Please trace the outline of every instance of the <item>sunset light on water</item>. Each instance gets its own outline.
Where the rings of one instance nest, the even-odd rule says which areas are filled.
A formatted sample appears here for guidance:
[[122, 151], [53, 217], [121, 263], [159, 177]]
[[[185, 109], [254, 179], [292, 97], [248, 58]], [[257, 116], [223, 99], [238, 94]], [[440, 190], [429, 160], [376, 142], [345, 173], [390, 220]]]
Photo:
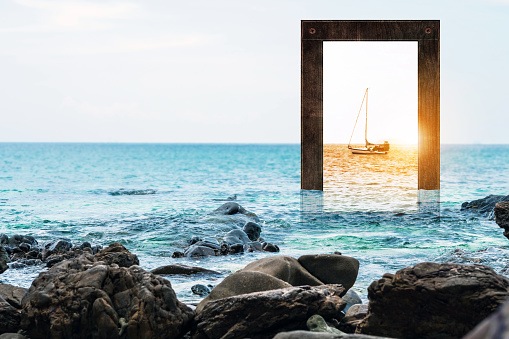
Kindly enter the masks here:
[[391, 145], [391, 150], [385, 155], [353, 155], [345, 144], [325, 144], [324, 149], [324, 209], [334, 211], [402, 211], [415, 210], [417, 206], [417, 177], [418, 169], [417, 165], [418, 151], [416, 145]]

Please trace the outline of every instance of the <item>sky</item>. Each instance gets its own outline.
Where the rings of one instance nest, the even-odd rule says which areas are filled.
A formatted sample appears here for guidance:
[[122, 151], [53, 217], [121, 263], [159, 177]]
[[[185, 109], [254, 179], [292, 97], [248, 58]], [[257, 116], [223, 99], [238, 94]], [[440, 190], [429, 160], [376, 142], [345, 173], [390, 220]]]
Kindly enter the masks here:
[[[144, 1], [2, 0], [0, 6], [0, 142], [139, 142], [300, 143], [300, 20], [441, 20], [441, 143], [509, 143], [508, 66], [509, 45], [506, 34], [509, 30], [509, 0], [430, 0], [426, 1], [392, 0], [318, 0], [314, 1], [266, 0], [249, 1], [233, 0]], [[357, 113], [366, 86], [370, 88], [369, 114], [373, 108], [373, 118], [385, 115], [375, 110], [382, 110], [384, 94], [376, 83], [361, 86], [351, 95], [353, 112], [343, 107], [340, 114], [349, 130], [353, 127], [348, 120]], [[334, 99], [324, 99], [325, 119], [336, 119]], [[324, 96], [330, 91], [341, 90], [341, 84], [325, 83]], [[330, 53], [355, 54], [354, 47]], [[334, 66], [329, 66], [332, 73], [324, 75], [334, 83]], [[324, 140], [334, 133], [324, 129]], [[394, 137], [412, 139], [411, 135], [403, 136], [392, 133]]]

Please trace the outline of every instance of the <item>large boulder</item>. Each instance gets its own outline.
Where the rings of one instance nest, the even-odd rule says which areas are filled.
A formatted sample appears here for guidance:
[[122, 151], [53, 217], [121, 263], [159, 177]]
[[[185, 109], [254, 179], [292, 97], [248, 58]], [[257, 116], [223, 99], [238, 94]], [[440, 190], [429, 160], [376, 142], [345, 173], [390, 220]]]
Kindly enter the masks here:
[[251, 241], [248, 236], [244, 231], [237, 229], [235, 229], [230, 231], [224, 236], [223, 241], [229, 246], [231, 246], [235, 244], [241, 244], [243, 245], [250, 242]]
[[427, 262], [399, 270], [395, 275], [385, 274], [381, 280], [375, 281], [368, 287], [369, 308], [367, 316], [356, 329], [360, 333], [400, 338], [458, 338], [464, 335], [495, 310], [509, 295], [509, 279], [495, 273], [491, 268], [481, 265], [440, 264]]
[[195, 327], [192, 333], [192, 339], [200, 339], [221, 338], [225, 339], [242, 338], [272, 338], [277, 332], [306, 328], [306, 322], [310, 316], [317, 314], [328, 320], [338, 317], [345, 304], [340, 297], [345, 291], [341, 285], [322, 285], [314, 287], [309, 286], [293, 287], [275, 290], [240, 295], [218, 300], [208, 303], [195, 319]]
[[121, 244], [117, 242], [110, 245], [106, 248], [95, 254], [95, 258], [99, 261], [102, 261], [110, 265], [114, 263], [121, 267], [129, 267], [135, 265], [139, 265], [139, 261], [136, 255], [130, 252]]
[[196, 312], [200, 312], [209, 302], [224, 298], [230, 297], [243, 294], [291, 287], [292, 285], [282, 280], [262, 272], [254, 272], [241, 270], [234, 273], [225, 278], [222, 282], [212, 289], [209, 295], [200, 302], [196, 308]]
[[21, 313], [21, 301], [26, 292], [26, 289], [7, 284], [0, 283], [0, 334], [12, 332], [16, 332], [20, 329]]
[[344, 286], [346, 290], [350, 289], [354, 284], [358, 275], [359, 265], [359, 261], [352, 257], [335, 254], [319, 254], [317, 255], [304, 255], [298, 258], [298, 262], [310, 273], [321, 281], [326, 284], [340, 284]]
[[469, 202], [464, 202], [461, 206], [461, 211], [466, 211], [466, 210], [479, 213], [482, 215], [491, 219], [493, 216], [495, 205], [500, 202], [509, 201], [509, 195], [506, 196], [502, 195], [490, 195], [483, 198], [479, 199]]
[[463, 339], [498, 339], [509, 338], [509, 328], [507, 325], [509, 322], [509, 301], [506, 301], [496, 312], [492, 314], [463, 337]]
[[9, 268], [8, 263], [10, 260], [8, 255], [3, 245], [0, 245], [0, 274], [2, 273]]
[[273, 257], [268, 257], [257, 260], [247, 265], [242, 271], [250, 271], [263, 272], [286, 282], [293, 286], [309, 285], [313, 286], [322, 285], [323, 283], [304, 268], [297, 259], [289, 256], [271, 256]]
[[503, 234], [508, 238], [509, 238], [509, 201], [503, 201], [505, 202], [500, 202], [495, 205], [494, 210], [495, 220], [498, 225], [505, 230]]
[[138, 266], [120, 267], [116, 264], [107, 265], [90, 254], [85, 254], [75, 259], [64, 261], [56, 265], [36, 278], [22, 301], [23, 308], [21, 326], [32, 339], [53, 337], [51, 338], [180, 338], [188, 329], [194, 313], [191, 309], [178, 301], [169, 281], [159, 276], [145, 271]]

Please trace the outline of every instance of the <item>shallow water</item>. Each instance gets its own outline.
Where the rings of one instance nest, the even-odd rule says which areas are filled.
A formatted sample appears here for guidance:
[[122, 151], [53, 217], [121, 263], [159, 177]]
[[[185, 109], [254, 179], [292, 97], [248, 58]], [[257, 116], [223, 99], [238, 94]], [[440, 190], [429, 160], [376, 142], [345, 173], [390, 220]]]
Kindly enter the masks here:
[[[274, 255], [270, 253], [252, 253], [200, 259], [171, 259], [171, 252], [183, 249], [192, 235], [220, 238], [229, 230], [242, 225], [245, 220], [238, 217], [210, 215], [229, 196], [237, 193], [237, 202], [262, 219], [262, 237], [279, 245], [282, 254], [291, 256], [338, 251], [356, 258], [361, 262], [359, 276], [354, 289], [366, 298], [366, 287], [385, 273], [424, 261], [481, 262], [500, 272], [509, 260], [508, 241], [494, 222], [481, 216], [459, 212], [461, 203], [491, 194], [509, 194], [508, 146], [442, 145], [440, 205], [417, 205], [417, 151], [410, 147], [393, 147], [389, 155], [380, 157], [352, 156], [339, 145], [326, 145], [324, 149], [324, 193], [300, 192], [300, 145], [74, 144], [0, 144], [0, 232], [8, 234], [32, 234], [42, 243], [58, 237], [104, 245], [119, 241], [139, 256], [142, 267], [149, 269], [172, 263], [200, 266], [228, 274], [259, 258]], [[169, 278], [180, 299], [188, 303], [200, 300], [189, 289], [194, 283], [217, 284], [221, 277], [177, 277]], [[0, 278], [2, 282], [28, 287], [41, 268], [8, 269]], [[316, 209], [315, 202], [322, 202], [323, 208]]]

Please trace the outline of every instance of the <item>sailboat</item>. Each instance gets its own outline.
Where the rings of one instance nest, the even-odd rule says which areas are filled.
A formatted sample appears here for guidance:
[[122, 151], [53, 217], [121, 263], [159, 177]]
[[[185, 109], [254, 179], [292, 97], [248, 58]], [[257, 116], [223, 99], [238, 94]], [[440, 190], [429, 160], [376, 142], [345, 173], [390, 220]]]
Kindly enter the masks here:
[[[383, 154], [387, 154], [390, 148], [389, 142], [385, 140], [383, 144], [374, 144], [369, 142], [367, 138], [368, 114], [367, 116], [368, 108], [368, 87], [366, 89], [353, 130], [349, 141], [348, 148], [351, 150], [352, 154], [361, 154], [370, 155]], [[365, 100], [366, 102], [366, 113], [365, 136], [365, 147], [361, 148], [356, 148], [351, 146], [351, 142], [356, 125], [361, 112]]]

